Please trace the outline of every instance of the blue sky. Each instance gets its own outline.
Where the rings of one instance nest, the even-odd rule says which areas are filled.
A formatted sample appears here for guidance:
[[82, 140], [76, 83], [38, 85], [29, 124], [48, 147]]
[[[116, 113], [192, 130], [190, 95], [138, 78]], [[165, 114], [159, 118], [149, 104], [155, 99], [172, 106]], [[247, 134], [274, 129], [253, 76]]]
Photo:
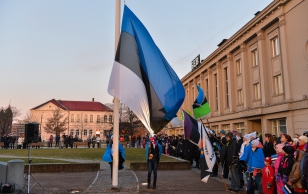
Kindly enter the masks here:
[[[12, 105], [22, 110], [23, 116], [32, 108], [53, 98], [64, 100], [78, 100], [87, 101], [93, 98], [103, 103], [108, 103], [112, 101], [112, 97], [106, 92], [114, 57], [115, 1], [109, 0], [0, 0], [0, 106], [7, 106], [11, 100]], [[181, 78], [190, 71], [191, 61], [200, 53], [201, 59], [205, 58], [217, 48], [217, 44], [223, 39], [231, 36], [250, 20], [254, 17], [254, 13], [265, 8], [273, 0], [157, 0], [153, 1], [145, 0], [126, 0], [126, 4], [139, 18], [147, 28], [156, 43], [170, 64]]]

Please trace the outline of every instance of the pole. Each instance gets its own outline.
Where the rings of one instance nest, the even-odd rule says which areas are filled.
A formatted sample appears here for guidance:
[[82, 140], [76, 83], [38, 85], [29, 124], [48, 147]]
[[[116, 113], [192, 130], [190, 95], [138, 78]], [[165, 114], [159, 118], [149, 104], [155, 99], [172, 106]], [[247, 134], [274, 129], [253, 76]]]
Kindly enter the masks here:
[[[112, 188], [118, 188], [118, 177], [119, 149], [119, 100], [116, 98], [114, 98], [114, 115], [113, 138], [113, 143], [112, 147], [113, 151], [113, 159], [112, 178]], [[121, 0], [116, 0], [115, 15], [115, 53], [117, 48], [120, 35], [120, 22], [121, 4]]]

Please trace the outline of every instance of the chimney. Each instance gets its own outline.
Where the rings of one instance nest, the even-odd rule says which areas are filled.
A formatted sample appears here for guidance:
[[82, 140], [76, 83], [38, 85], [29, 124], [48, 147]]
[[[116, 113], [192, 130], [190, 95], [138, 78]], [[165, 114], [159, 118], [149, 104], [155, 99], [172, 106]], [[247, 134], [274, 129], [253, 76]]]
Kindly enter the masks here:
[[94, 102], [94, 98], [92, 98], [92, 102]]

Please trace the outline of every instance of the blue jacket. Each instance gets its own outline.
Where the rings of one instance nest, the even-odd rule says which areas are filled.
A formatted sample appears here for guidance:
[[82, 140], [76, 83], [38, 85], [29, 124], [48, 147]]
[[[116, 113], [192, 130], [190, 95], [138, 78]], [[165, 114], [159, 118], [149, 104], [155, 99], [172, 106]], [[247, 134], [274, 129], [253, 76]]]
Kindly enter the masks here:
[[264, 165], [265, 167], [264, 160], [264, 154], [262, 148], [258, 148], [254, 151], [252, 151], [251, 168], [253, 169], [257, 168], [258, 169], [263, 169]]
[[[108, 162], [113, 162], [112, 158], [111, 157], [112, 150], [110, 146], [110, 144], [108, 144], [107, 148], [102, 158], [103, 161]], [[125, 151], [122, 145], [119, 143], [119, 150], [123, 159], [125, 160], [126, 159], [125, 152]]]
[[[156, 143], [159, 149], [159, 156], [158, 160], [159, 162], [162, 152], [162, 147], [158, 142], [157, 140]], [[150, 141], [149, 140], [146, 144], [146, 162], [148, 159], [148, 149]]]
[[246, 162], [248, 167], [249, 167], [248, 170], [248, 172], [252, 172], [253, 171], [251, 167], [252, 166], [251, 162], [252, 163], [251, 159], [252, 151], [252, 146], [250, 142], [249, 145], [245, 146], [243, 155], [242, 156], [240, 159], [240, 161], [242, 161]]

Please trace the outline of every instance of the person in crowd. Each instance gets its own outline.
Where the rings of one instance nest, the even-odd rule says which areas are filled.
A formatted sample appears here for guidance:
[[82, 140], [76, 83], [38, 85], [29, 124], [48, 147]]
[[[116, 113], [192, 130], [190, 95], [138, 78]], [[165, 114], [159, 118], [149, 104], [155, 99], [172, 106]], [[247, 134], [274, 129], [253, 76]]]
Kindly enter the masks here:
[[308, 137], [304, 136], [300, 136], [298, 139], [298, 143], [295, 143], [294, 141], [293, 145], [292, 145], [295, 150], [298, 150], [296, 149], [303, 151], [304, 151], [306, 145], [308, 141]]
[[131, 145], [134, 149], [136, 142], [136, 137], [134, 133], [131, 137]]
[[273, 134], [267, 133], [265, 135], [264, 141], [265, 140], [263, 149], [264, 157], [271, 157], [271, 156], [276, 154], [276, 152], [274, 146], [274, 137], [271, 135]]
[[67, 147], [68, 149], [69, 141], [69, 136], [67, 135], [65, 135], [65, 140], [64, 141], [66, 149]]
[[262, 192], [265, 194], [274, 194], [274, 187], [275, 189], [274, 182], [275, 184], [274, 180], [275, 174], [274, 168], [270, 165], [272, 165], [272, 158], [270, 157], [266, 157], [264, 160], [264, 164], [265, 164], [264, 168], [262, 170]]
[[[38, 138], [38, 142], [42, 142], [41, 135], [39, 134]], [[36, 149], [40, 149], [40, 146], [36, 146]]]
[[147, 182], [148, 182], [147, 188], [149, 189], [151, 185], [151, 178], [152, 172], [153, 170], [154, 178], [153, 185], [153, 189], [156, 189], [157, 177], [157, 172], [158, 166], [162, 151], [162, 147], [154, 137], [151, 137], [149, 142], [147, 142], [146, 147], [146, 159], [148, 166], [148, 178]]
[[53, 148], [52, 147], [53, 142], [54, 138], [53, 135], [50, 135], [49, 140], [49, 147]]
[[286, 134], [281, 134], [280, 138], [281, 136], [280, 142], [281, 140], [281, 144], [288, 145], [292, 145], [292, 141], [291, 136], [290, 136]]
[[238, 159], [237, 144], [236, 139], [232, 132], [228, 132], [225, 136], [225, 137], [227, 141], [225, 145], [220, 149], [220, 162], [225, 164], [229, 169], [229, 172], [231, 176], [231, 185], [229, 189], [231, 191], [238, 192], [240, 189], [240, 179], [238, 175], [238, 163], [239, 157]]
[[145, 137], [143, 137], [142, 140], [142, 145], [143, 149], [145, 149], [146, 141]]
[[297, 138], [297, 139], [301, 136], [297, 133], [294, 133], [293, 138]]
[[262, 148], [259, 140], [255, 139], [256, 140], [251, 141], [252, 148], [251, 161], [251, 167], [248, 168], [252, 168], [253, 172], [252, 171], [252, 176], [249, 176], [249, 181], [250, 185], [248, 187], [249, 189], [247, 190], [251, 190], [252, 188], [253, 177], [254, 177], [255, 183], [259, 191], [259, 193], [262, 193], [262, 189], [261, 180], [262, 173], [261, 173], [264, 166], [264, 156]]
[[276, 143], [279, 144], [281, 143], [281, 136], [285, 133], [281, 131], [280, 131], [279, 135], [276, 139]]
[[[113, 136], [112, 134], [109, 144], [108, 143], [107, 148], [102, 158], [102, 160], [109, 163], [110, 164], [111, 174], [111, 178], [112, 180], [113, 163], [113, 154], [114, 154], [112, 149], [113, 141]], [[119, 142], [119, 152], [118, 169], [120, 170], [124, 168], [124, 163], [126, 158], [125, 153], [125, 151], [121, 143]]]
[[10, 141], [10, 149], [15, 149], [15, 146], [16, 138], [11, 135], [10, 138], [11, 136]]
[[70, 135], [69, 140], [69, 144], [72, 149], [73, 147], [74, 138], [73, 135]]
[[137, 147], [138, 148], [142, 147], [141, 146], [141, 136], [139, 134], [136, 139]]
[[226, 134], [225, 130], [220, 130], [220, 132], [218, 134], [220, 138], [221, 147], [222, 146], [224, 146], [227, 142], [225, 135]]
[[169, 151], [168, 153], [169, 145], [169, 139], [167, 139], [165, 143], [165, 153], [168, 157], [169, 155]]
[[181, 158], [184, 159], [184, 155], [183, 152], [184, 154], [183, 149], [183, 139], [181, 135], [179, 135], [179, 138], [176, 150], [177, 153], [176, 156]]
[[[221, 147], [225, 145], [227, 142], [225, 135], [226, 134], [225, 130], [221, 130], [219, 133]], [[226, 179], [228, 179], [229, 169], [228, 165], [226, 164], [228, 163], [223, 162], [225, 163], [221, 163], [223, 168], [223, 177]]]
[[[278, 172], [276, 175], [276, 182], [280, 182], [280, 188], [281, 186], [283, 187], [288, 181], [289, 176], [291, 172], [294, 162], [294, 153], [295, 151], [293, 147], [289, 145], [286, 145], [282, 148], [284, 156], [282, 158], [279, 164]], [[283, 188], [280, 189], [283, 190]], [[281, 140], [283, 139], [282, 137]], [[278, 191], [278, 188], [277, 189]]]
[[275, 177], [276, 187], [275, 187], [278, 194], [284, 194], [284, 193], [283, 189], [282, 189], [284, 185], [280, 178], [279, 170], [279, 166], [282, 159], [284, 155], [283, 150], [284, 145], [282, 144], [277, 144], [275, 147], [276, 152], [277, 154], [275, 159], [273, 158], [275, 162], [274, 161]]
[[192, 153], [193, 145], [189, 140], [185, 138], [183, 145], [184, 155], [184, 159], [190, 161], [190, 165], [194, 164], [193, 163], [193, 155]]
[[292, 189], [293, 188], [295, 193], [299, 194], [300, 193], [305, 193], [305, 189], [303, 187], [301, 177], [300, 167], [301, 161], [305, 153], [303, 151], [299, 150], [298, 150], [294, 152], [294, 158], [295, 162], [293, 166], [290, 174], [289, 179], [288, 185], [290, 185]]
[[59, 147], [60, 137], [60, 136], [61, 135], [57, 134], [55, 139], [56, 143], [55, 147]]
[[92, 140], [92, 148], [95, 148], [96, 141], [96, 137], [97, 136], [93, 135]]
[[97, 136], [96, 139], [97, 148], [100, 148], [100, 144], [101, 140], [100, 136]]
[[198, 168], [199, 169], [200, 168], [199, 164], [200, 158], [200, 150], [199, 146], [193, 144], [193, 148], [194, 146], [193, 151], [193, 158], [196, 162], [195, 166], [192, 167], [194, 168]]
[[[88, 135], [87, 139], [88, 147], [89, 149], [91, 146], [92, 140], [91, 135]], [[108, 143], [107, 142], [107, 144], [108, 144]]]
[[297, 138], [293, 138], [292, 141], [292, 146], [293, 146], [295, 150], [299, 147], [299, 139]]
[[18, 145], [18, 149], [22, 149], [22, 144], [23, 146], [24, 139], [22, 135], [19, 136], [17, 142], [18, 140], [18, 144], [16, 145]]

